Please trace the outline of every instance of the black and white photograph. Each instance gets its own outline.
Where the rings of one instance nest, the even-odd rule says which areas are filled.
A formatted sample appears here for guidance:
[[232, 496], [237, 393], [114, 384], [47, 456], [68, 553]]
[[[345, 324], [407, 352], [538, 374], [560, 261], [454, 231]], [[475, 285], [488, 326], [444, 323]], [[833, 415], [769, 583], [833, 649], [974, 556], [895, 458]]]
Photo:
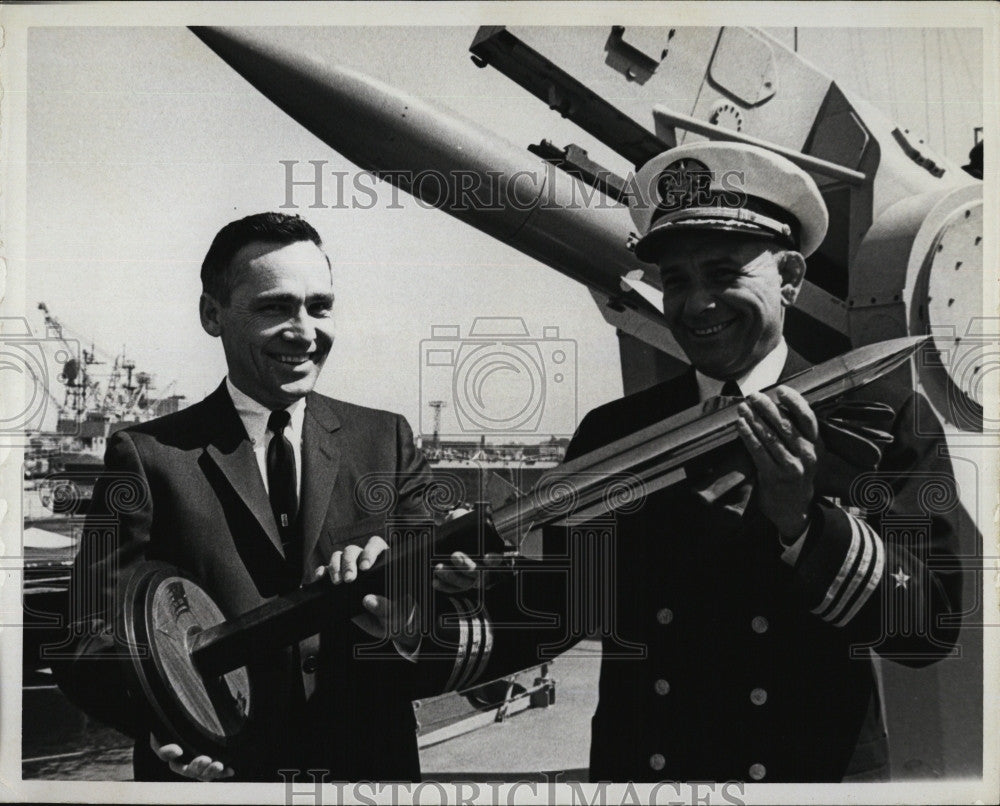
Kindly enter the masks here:
[[988, 803], [1000, 799], [997, 685], [1000, 332], [997, 180], [1000, 9], [992, 3], [492, 2], [89, 3], [4, 4], [0, 22], [0, 801], [301, 804]]

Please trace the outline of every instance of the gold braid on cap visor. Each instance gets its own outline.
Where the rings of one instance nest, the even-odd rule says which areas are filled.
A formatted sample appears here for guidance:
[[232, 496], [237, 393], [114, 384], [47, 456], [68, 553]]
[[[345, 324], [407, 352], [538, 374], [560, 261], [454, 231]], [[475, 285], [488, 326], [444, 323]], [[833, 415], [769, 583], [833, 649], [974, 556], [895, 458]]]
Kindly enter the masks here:
[[737, 231], [758, 231], [762, 229], [785, 239], [794, 248], [796, 243], [792, 227], [787, 223], [746, 208], [713, 207], [702, 208], [687, 208], [671, 213], [665, 213], [656, 218], [646, 237], [663, 230], [680, 226], [725, 229]]

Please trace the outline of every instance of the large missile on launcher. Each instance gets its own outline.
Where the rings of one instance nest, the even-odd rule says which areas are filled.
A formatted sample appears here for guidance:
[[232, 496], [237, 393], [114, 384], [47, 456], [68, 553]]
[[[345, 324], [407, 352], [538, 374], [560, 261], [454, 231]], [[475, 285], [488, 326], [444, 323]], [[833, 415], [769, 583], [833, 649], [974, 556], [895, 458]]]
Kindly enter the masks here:
[[584, 284], [635, 336], [671, 354], [681, 355], [659, 309], [619, 279], [644, 267], [623, 245], [630, 221], [625, 207], [598, 196], [599, 204], [586, 203], [597, 195], [591, 188], [474, 122], [346, 67], [330, 64], [275, 42], [259, 29], [192, 28], [193, 32], [252, 85], [305, 128], [361, 168]]
[[[895, 123], [766, 32], [750, 28], [596, 28], [577, 32], [570, 49], [537, 28], [480, 27], [470, 48], [476, 66], [496, 69], [623, 159], [631, 171], [666, 146], [687, 142], [693, 137], [757, 144], [784, 155], [814, 176], [831, 214], [827, 238], [812, 257], [796, 308], [789, 312], [785, 332], [794, 349], [815, 362], [853, 347], [909, 335], [932, 334], [934, 343], [921, 353], [917, 366], [921, 384], [943, 418], [964, 430], [982, 430], [984, 392], [997, 366], [988, 358], [1000, 334], [990, 331], [982, 311], [983, 184], [934, 151], [922, 139]], [[621, 178], [586, 157], [588, 151], [573, 142], [561, 149], [545, 140], [528, 148], [580, 179], [600, 188], [619, 186]], [[654, 372], [625, 374], [626, 393], [659, 380]], [[558, 63], [531, 45], [558, 50]], [[647, 271], [644, 282], [658, 287], [658, 274]], [[638, 121], [653, 111], [652, 130]], [[633, 344], [632, 354], [650, 366]], [[623, 349], [623, 370], [632, 358]]]

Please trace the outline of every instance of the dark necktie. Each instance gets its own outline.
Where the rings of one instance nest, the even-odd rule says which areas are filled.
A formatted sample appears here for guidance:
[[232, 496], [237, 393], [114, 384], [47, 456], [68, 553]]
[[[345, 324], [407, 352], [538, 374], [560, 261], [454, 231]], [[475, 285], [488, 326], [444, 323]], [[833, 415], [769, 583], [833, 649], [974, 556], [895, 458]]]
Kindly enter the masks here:
[[745, 397], [741, 391], [737, 382], [732, 380], [726, 380], [723, 385], [720, 394], [727, 397], [736, 397], [740, 398]]
[[271, 412], [268, 422], [268, 428], [273, 434], [267, 448], [266, 463], [270, 502], [286, 552], [286, 557], [290, 557], [289, 552], [289, 542], [292, 537], [298, 506], [297, 479], [293, 446], [284, 432], [290, 421], [290, 414], [285, 409]]

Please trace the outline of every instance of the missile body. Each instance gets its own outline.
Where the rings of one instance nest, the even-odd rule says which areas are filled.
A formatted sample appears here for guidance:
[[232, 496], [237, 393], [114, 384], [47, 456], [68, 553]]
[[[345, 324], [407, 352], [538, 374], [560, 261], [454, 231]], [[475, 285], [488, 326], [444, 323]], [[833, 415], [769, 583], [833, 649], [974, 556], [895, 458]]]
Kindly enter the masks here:
[[352, 162], [409, 193], [595, 290], [666, 328], [660, 311], [639, 294], [621, 287], [619, 277], [645, 268], [624, 245], [631, 224], [625, 207], [614, 206], [599, 193], [478, 124], [348, 68], [333, 65], [267, 41], [258, 29], [195, 28], [191, 30], [246, 80], [300, 124]]

